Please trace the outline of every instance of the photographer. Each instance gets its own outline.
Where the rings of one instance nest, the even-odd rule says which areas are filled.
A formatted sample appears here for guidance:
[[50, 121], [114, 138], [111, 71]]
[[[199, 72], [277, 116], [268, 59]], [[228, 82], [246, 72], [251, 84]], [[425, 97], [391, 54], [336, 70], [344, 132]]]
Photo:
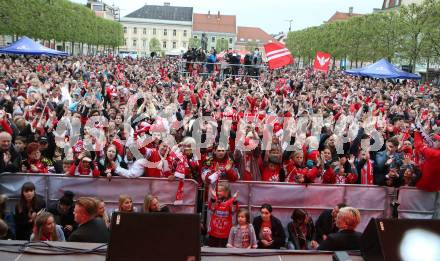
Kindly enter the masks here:
[[255, 48], [255, 51], [253, 52], [252, 59], [252, 64], [254, 65], [252, 69], [252, 75], [255, 76], [259, 76], [260, 74], [260, 67], [262, 63], [262, 59], [261, 54], [259, 50], [259, 48]]
[[192, 62], [194, 62], [195, 58], [195, 48], [188, 48], [188, 50], [184, 53], [182, 58], [186, 60], [185, 67], [186, 73], [187, 71], [190, 75], [193, 69], [193, 65]]
[[228, 54], [229, 59], [229, 63], [231, 66], [231, 72], [234, 77], [238, 75], [240, 67], [240, 63], [241, 57], [236, 51], [232, 51], [234, 52]]

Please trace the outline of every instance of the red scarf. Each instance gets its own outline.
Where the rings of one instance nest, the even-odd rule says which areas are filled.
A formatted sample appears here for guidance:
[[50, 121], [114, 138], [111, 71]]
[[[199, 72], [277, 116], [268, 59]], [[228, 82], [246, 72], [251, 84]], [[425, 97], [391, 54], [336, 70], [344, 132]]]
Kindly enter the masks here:
[[367, 160], [361, 170], [361, 184], [373, 185], [374, 180], [372, 168], [372, 164], [371, 160]]

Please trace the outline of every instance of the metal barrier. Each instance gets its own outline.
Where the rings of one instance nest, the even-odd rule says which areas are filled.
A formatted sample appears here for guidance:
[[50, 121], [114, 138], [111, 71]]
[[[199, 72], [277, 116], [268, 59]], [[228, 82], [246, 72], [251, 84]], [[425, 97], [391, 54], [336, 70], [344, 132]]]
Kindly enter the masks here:
[[362, 215], [362, 221], [357, 229], [362, 232], [372, 217], [388, 217], [391, 212], [390, 207], [391, 199], [396, 191], [392, 188], [376, 186], [354, 185], [330, 185], [314, 184], [304, 185], [283, 183], [263, 182], [236, 182], [230, 184], [232, 193], [239, 190], [239, 203], [248, 207], [252, 217], [259, 216], [259, 209], [262, 204], [267, 203], [271, 204], [273, 208], [273, 215], [280, 219], [284, 227], [291, 221], [291, 215], [294, 208], [302, 208], [308, 211], [312, 218], [316, 221], [318, 217], [323, 210], [330, 209], [342, 202], [359, 209]]
[[[214, 72], [218, 72], [220, 77], [222, 80], [226, 77], [241, 77], [260, 78], [262, 75], [267, 73], [267, 66], [263, 65], [251, 65], [222, 63], [216, 62], [217, 63], [201, 62], [188, 62], [184, 60], [181, 60], [179, 72], [180, 75], [188, 75], [192, 72], [186, 70], [187, 65], [191, 65], [194, 71], [198, 71], [198, 74], [204, 76], [204, 75], [208, 76]], [[207, 68], [206, 65], [213, 65], [213, 69], [211, 73], [207, 72]], [[259, 72], [258, 75], [252, 75], [251, 73], [252, 69], [258, 69]], [[238, 74], [233, 74], [232, 71], [233, 66], [237, 69]], [[231, 73], [225, 73], [224, 74], [225, 70], [231, 69]], [[198, 65], [202, 68], [195, 68], [194, 65]]]
[[419, 190], [415, 188], [409, 187], [401, 187], [399, 190], [399, 200], [398, 200], [400, 204], [399, 209], [399, 218], [408, 218], [431, 219], [433, 218], [440, 219], [440, 192], [427, 192]]
[[[273, 214], [281, 220], [285, 227], [290, 220], [290, 216], [294, 208], [302, 208], [307, 210], [315, 221], [323, 210], [332, 208], [337, 204], [342, 202], [359, 209], [362, 215], [362, 221], [357, 229], [362, 232], [371, 217], [391, 217], [392, 210], [390, 204], [392, 200], [397, 199], [400, 204], [399, 211], [399, 218], [440, 218], [440, 193], [431, 193], [408, 187], [395, 188], [375, 186], [357, 185], [334, 185], [314, 184], [304, 185], [284, 183], [239, 181], [230, 184], [232, 193], [239, 191], [238, 201], [240, 205], [248, 207], [252, 217], [259, 216], [259, 207], [264, 203], [270, 203], [273, 207]], [[145, 195], [150, 194], [158, 196], [161, 202], [168, 205], [174, 213], [195, 213], [197, 209], [197, 183], [192, 180], [185, 180], [183, 204], [173, 205], [177, 188], [177, 182], [159, 178], [144, 178], [128, 179], [114, 176], [111, 181], [105, 178], [79, 177], [69, 177], [64, 175], [42, 174], [0, 174], [0, 194], [7, 194], [10, 198], [9, 207], [19, 199], [21, 186], [28, 180], [35, 184], [37, 194], [42, 195], [48, 203], [54, 202], [61, 197], [66, 190], [72, 190], [77, 196], [94, 196], [102, 199], [111, 207], [117, 208], [117, 199], [120, 194], [129, 194], [133, 199], [134, 205], [141, 206]]]
[[144, 178], [130, 179], [119, 177], [113, 177], [110, 182], [107, 178], [79, 177], [80, 176], [71, 177], [63, 175], [45, 174], [0, 174], [0, 194], [7, 194], [11, 200], [8, 202], [9, 206], [16, 203], [20, 196], [21, 187], [25, 182], [30, 181], [34, 183], [36, 187], [36, 193], [44, 197], [47, 205], [59, 199], [65, 191], [69, 190], [75, 193], [76, 197], [85, 196], [93, 196], [101, 199], [107, 204], [109, 211], [113, 208], [117, 209], [119, 194], [127, 194], [132, 197], [134, 205], [141, 209], [145, 195], [152, 194], [159, 197], [160, 202], [169, 206], [173, 213], [196, 213], [197, 209], [197, 183], [192, 180], [185, 180], [184, 185], [184, 196], [182, 204], [174, 205], [178, 181], [170, 181], [166, 179], [156, 178]]

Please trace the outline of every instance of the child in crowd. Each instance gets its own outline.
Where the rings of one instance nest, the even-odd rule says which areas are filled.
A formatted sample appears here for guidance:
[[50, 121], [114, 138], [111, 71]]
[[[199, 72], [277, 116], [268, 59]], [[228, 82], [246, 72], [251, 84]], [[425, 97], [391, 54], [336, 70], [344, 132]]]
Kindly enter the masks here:
[[232, 198], [231, 196], [230, 188], [228, 183], [220, 183], [217, 187], [217, 192], [211, 190], [212, 198], [208, 204], [208, 208], [212, 213], [209, 228], [209, 233], [208, 245], [211, 247], [226, 247], [228, 240], [229, 233], [232, 226], [232, 216], [238, 207], [237, 199], [238, 193], [237, 191]]
[[228, 240], [227, 247], [232, 248], [246, 248], [248, 249], [253, 248], [257, 248], [257, 241], [254, 228], [252, 224], [250, 224], [250, 219], [249, 210], [242, 208], [240, 208], [237, 213], [237, 225], [233, 227], [230, 232]]
[[313, 166], [310, 169], [304, 165], [304, 154], [302, 150], [298, 150], [293, 152], [291, 157], [285, 165], [286, 175], [286, 182], [302, 184], [307, 183], [314, 183], [315, 179], [318, 174], [318, 170], [317, 167]]
[[17, 151], [21, 156], [22, 160], [26, 160], [27, 158], [26, 150], [27, 144], [26, 138], [22, 136], [17, 136], [15, 139], [15, 148]]

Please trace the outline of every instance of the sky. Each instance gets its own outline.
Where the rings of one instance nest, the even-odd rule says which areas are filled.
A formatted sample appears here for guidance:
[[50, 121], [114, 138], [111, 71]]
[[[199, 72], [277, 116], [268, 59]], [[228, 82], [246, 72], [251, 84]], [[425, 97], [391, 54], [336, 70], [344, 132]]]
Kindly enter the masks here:
[[[289, 24], [288, 20], [293, 20], [292, 25], [292, 31], [303, 29], [308, 27], [321, 25], [325, 21], [329, 19], [336, 11], [344, 12], [348, 12], [349, 7], [353, 7], [355, 13], [367, 14], [372, 12], [374, 8], [381, 8], [383, 0], [307, 0], [303, 1], [299, 0], [271, 0], [267, 1], [257, 0], [217, 0], [215, 1], [205, 0], [114, 0], [102, 0], [107, 4], [121, 7], [121, 17], [126, 15], [140, 8], [145, 4], [154, 5], [163, 5], [164, 2], [168, 2], [173, 6], [184, 6], [193, 7], [195, 13], [217, 13], [219, 10], [221, 14], [236, 15], [237, 19], [237, 26], [244, 26], [259, 27], [270, 34], [275, 34], [281, 32], [287, 32], [289, 28]], [[85, 4], [88, 0], [70, 0], [74, 2]]]

